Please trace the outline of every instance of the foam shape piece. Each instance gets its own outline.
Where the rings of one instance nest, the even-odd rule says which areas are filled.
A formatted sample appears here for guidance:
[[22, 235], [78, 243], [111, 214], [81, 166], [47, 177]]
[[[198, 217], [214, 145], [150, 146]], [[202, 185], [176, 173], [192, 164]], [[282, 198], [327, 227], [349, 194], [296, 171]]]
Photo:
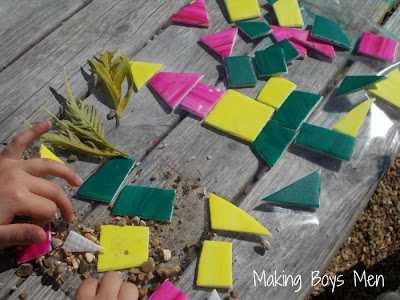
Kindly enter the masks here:
[[171, 221], [172, 217], [176, 194], [176, 190], [167, 190], [149, 187], [135, 186], [128, 185], [123, 188], [114, 205], [112, 211], [113, 214], [118, 215], [137, 216], [142, 218], [160, 220]]
[[255, 234], [268, 235], [272, 234], [262, 225], [244, 211], [234, 205], [226, 200], [217, 196], [217, 195], [210, 193], [209, 196], [210, 216], [211, 220], [211, 228], [214, 230], [218, 230], [231, 231]]
[[168, 280], [167, 280], [162, 283], [150, 297], [149, 300], [190, 300], [190, 298], [184, 294], [184, 293]]
[[228, 57], [224, 57], [224, 64], [227, 76], [228, 84], [230, 88], [237, 87], [254, 87], [257, 83], [257, 79], [251, 59], [249, 56], [232, 56]]
[[265, 198], [261, 201], [265, 201], [277, 203], [282, 203], [291, 205], [302, 206], [317, 208], [320, 206], [321, 174], [321, 170], [317, 170], [284, 188]]
[[62, 247], [66, 250], [70, 252], [80, 252], [105, 251], [106, 249], [100, 246], [76, 232], [74, 231], [70, 231]]
[[221, 90], [209, 85], [199, 82], [180, 103], [179, 107], [183, 108], [196, 115], [203, 118], [208, 114], [225, 93], [225, 91]]
[[255, 52], [255, 56], [258, 73], [259, 77], [264, 77], [274, 75], [284, 74], [288, 72], [287, 68], [284, 52], [282, 48], [276, 48], [272, 49], [268, 48], [267, 49]]
[[291, 129], [297, 130], [313, 111], [322, 99], [321, 95], [299, 91], [293, 91], [275, 114], [272, 119], [278, 123]]
[[334, 125], [333, 130], [355, 137], [357, 136], [358, 131], [362, 124], [372, 104], [376, 99], [372, 98], [365, 101], [357, 106], [349, 112], [340, 120]]
[[243, 21], [244, 20], [252, 19], [260, 17], [261, 14], [258, 2], [257, 0], [225, 0], [225, 4], [229, 15], [231, 20], [231, 22]]
[[204, 0], [196, 0], [195, 2], [189, 5], [178, 12], [169, 18], [172, 21], [179, 23], [198, 26], [209, 27], [210, 23], [206, 7]]
[[296, 84], [284, 78], [278, 77], [271, 77], [264, 86], [261, 90], [257, 97], [257, 100], [263, 103], [272, 107], [276, 110], [278, 110], [291, 93], [295, 90]]
[[299, 33], [303, 32], [303, 30], [296, 28], [290, 28], [271, 25], [270, 26], [272, 30], [272, 35], [277, 42], [281, 41], [287, 38], [290, 42], [296, 49], [299, 53], [300, 57], [304, 57], [307, 56], [307, 49], [303, 44], [292, 37]]
[[349, 135], [344, 134], [337, 131], [331, 130], [321, 127], [305, 123], [302, 127], [294, 143], [313, 150], [327, 154], [345, 160], [349, 161], [351, 158], [354, 149], [356, 138]]
[[282, 27], [304, 27], [304, 22], [301, 13], [299, 5], [297, 0], [279, 0], [272, 4], [272, 5], [279, 24]]
[[368, 32], [364, 32], [361, 39], [358, 49], [358, 53], [361, 53], [369, 56], [374, 57], [393, 62], [395, 61], [397, 50], [398, 45], [398, 41], [396, 40], [373, 34]]
[[288, 128], [284, 127], [273, 121], [269, 121], [260, 133], [257, 138], [253, 143], [253, 146], [265, 161], [272, 167], [274, 166], [292, 142], [296, 136], [297, 132]]
[[383, 80], [387, 78], [384, 76], [379, 76], [371, 75], [369, 76], [346, 76], [339, 87], [336, 93], [336, 96], [346, 95], [347, 94], [358, 91], [373, 84]]
[[246, 141], [253, 142], [272, 115], [274, 111], [274, 109], [237, 92], [229, 89], [226, 94], [225, 94], [206, 118], [205, 121], [206, 124]]
[[149, 228], [144, 226], [128, 226], [106, 225], [102, 225], [101, 228], [100, 245], [108, 251], [100, 251], [98, 254], [98, 259], [97, 272], [103, 272], [113, 270], [118, 270], [141, 266], [144, 262], [148, 260]]
[[41, 144], [40, 149], [40, 154], [41, 158], [44, 158], [53, 160], [61, 163], [64, 164], [64, 162], [58, 158], [55, 154], [48, 149], [45, 145]]
[[313, 27], [311, 34], [314, 37], [318, 39], [323, 40], [328, 42], [346, 49], [351, 51], [352, 45], [348, 38], [344, 32], [338, 24], [326, 18], [319, 15], [316, 15]]
[[221, 298], [220, 298], [218, 293], [215, 288], [214, 290], [213, 288], [213, 290], [208, 298], [208, 300], [221, 300]]
[[109, 160], [102, 166], [84, 182], [77, 191], [75, 195], [93, 200], [111, 202], [117, 193], [126, 177], [132, 169], [135, 163], [133, 159], [121, 157], [116, 157]]
[[329, 58], [334, 59], [336, 58], [336, 54], [333, 45], [324, 41], [315, 38], [311, 36], [310, 30], [306, 30], [306, 31], [299, 32], [295, 35], [293, 35], [293, 38], [302, 43], [308, 47], [311, 48]]
[[203, 244], [198, 267], [197, 286], [203, 287], [224, 288], [230, 288], [232, 285], [232, 245], [230, 242], [214, 241], [205, 240]]
[[267, 24], [262, 22], [238, 22], [236, 24], [239, 29], [240, 30], [252, 40], [265, 36], [272, 32], [272, 31], [271, 27]]
[[43, 242], [38, 244], [24, 245], [20, 246], [16, 246], [16, 259], [18, 264], [21, 264], [25, 262], [30, 261], [39, 257], [51, 251], [52, 250], [51, 245], [50, 223], [48, 223], [43, 228], [46, 234], [46, 240]]
[[232, 28], [215, 33], [201, 37], [200, 40], [206, 45], [222, 57], [227, 57], [231, 55], [234, 43], [237, 35], [238, 29], [237, 27]]
[[299, 57], [300, 57], [300, 55], [296, 48], [291, 44], [289, 40], [285, 39], [281, 41], [276, 43], [273, 45], [267, 48], [268, 49], [280, 48], [283, 49], [284, 54], [286, 63], [287, 63]]
[[279, 0], [267, 0], [268, 3], [272, 5], [273, 4]]
[[148, 63], [146, 62], [130, 61], [131, 74], [136, 88], [138, 90], [159, 70], [162, 66], [162, 64]]
[[397, 68], [392, 71], [386, 75], [387, 79], [381, 81], [375, 84], [368, 88], [368, 91], [397, 107], [400, 107], [400, 72]]

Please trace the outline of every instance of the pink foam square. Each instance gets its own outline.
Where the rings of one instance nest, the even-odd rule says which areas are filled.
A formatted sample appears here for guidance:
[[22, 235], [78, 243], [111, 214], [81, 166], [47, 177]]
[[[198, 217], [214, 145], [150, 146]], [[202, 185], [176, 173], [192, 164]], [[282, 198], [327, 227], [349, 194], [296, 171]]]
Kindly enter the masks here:
[[44, 229], [46, 233], [46, 239], [43, 243], [37, 244], [18, 246], [16, 248], [16, 255], [17, 263], [19, 264], [32, 260], [45, 254], [51, 251], [50, 234], [50, 224], [48, 223], [49, 224], [45, 225]]
[[394, 62], [396, 57], [397, 49], [398, 45], [398, 41], [396, 40], [373, 34], [368, 32], [364, 32], [362, 36], [358, 50], [358, 52], [370, 56], [375, 57]]
[[311, 36], [311, 33], [309, 29], [308, 30], [299, 32], [295, 35], [293, 35], [293, 38], [307, 46], [328, 57], [332, 59], [336, 58], [336, 54], [333, 45], [329, 43], [315, 38]]
[[149, 299], [150, 300], [189, 300], [191, 299], [187, 296], [173, 284], [169, 281], [167, 280], [162, 284], [161, 284], [158, 288], [152, 295]]

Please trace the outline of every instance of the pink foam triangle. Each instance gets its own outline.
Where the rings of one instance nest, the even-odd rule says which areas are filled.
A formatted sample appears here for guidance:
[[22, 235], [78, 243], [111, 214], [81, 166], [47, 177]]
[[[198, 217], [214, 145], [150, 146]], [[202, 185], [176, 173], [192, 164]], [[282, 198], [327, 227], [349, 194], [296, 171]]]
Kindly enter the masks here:
[[205, 44], [216, 52], [223, 57], [227, 57], [231, 55], [232, 49], [238, 30], [237, 26], [229, 29], [212, 34], [205, 36], [201, 37], [200, 40]]
[[50, 224], [47, 224], [43, 229], [45, 230], [46, 234], [46, 239], [43, 243], [20, 246], [16, 246], [16, 255], [17, 263], [20, 264], [34, 259], [47, 253], [51, 251], [50, 234]]
[[336, 53], [335, 53], [333, 45], [329, 43], [315, 38], [311, 36], [311, 34], [310, 30], [305, 30], [307, 31], [298, 32], [295, 36], [294, 34], [293, 38], [307, 46], [332, 59], [336, 58]]
[[170, 17], [170, 20], [176, 22], [186, 24], [204, 26], [209, 28], [210, 24], [207, 11], [204, 0], [196, 0], [196, 2], [186, 7]]
[[161, 72], [160, 72], [155, 75], [149, 80], [150, 85], [152, 86], [167, 103], [173, 109], [192, 89], [201, 79], [204, 75], [200, 74], [190, 73]]
[[304, 31], [302, 30], [297, 28], [279, 27], [281, 26], [270, 25], [273, 31], [272, 34], [274, 38], [277, 42], [281, 41], [287, 38], [290, 42], [296, 49], [299, 53], [301, 57], [303, 57], [307, 56], [307, 48], [301, 43], [292, 37]]

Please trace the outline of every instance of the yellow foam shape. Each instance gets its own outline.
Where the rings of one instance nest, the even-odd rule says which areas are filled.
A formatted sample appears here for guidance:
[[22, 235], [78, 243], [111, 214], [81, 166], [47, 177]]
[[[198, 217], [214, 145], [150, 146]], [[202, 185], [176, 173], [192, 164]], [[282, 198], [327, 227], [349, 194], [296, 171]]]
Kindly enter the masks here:
[[210, 193], [209, 196], [209, 201], [211, 220], [211, 225], [212, 229], [219, 230], [231, 231], [249, 233], [267, 235], [272, 235], [269, 231], [248, 214], [239, 208], [224, 199], [219, 197], [214, 194]]
[[197, 281], [197, 285], [202, 287], [225, 288], [230, 288], [232, 285], [232, 245], [230, 242], [212, 241], [204, 241], [201, 255], [199, 261]]
[[278, 22], [281, 27], [303, 27], [304, 23], [299, 6], [298, 1], [296, 0], [278, 0], [272, 5], [276, 15]]
[[274, 109], [278, 110], [283, 103], [297, 86], [296, 84], [284, 78], [278, 77], [271, 77], [262, 89], [257, 97], [257, 100], [263, 103], [273, 107]]
[[384, 76], [388, 78], [372, 85], [367, 90], [379, 97], [400, 108], [400, 73], [399, 69], [396, 69]]
[[41, 144], [40, 151], [41, 158], [45, 158], [53, 160], [61, 163], [64, 164], [64, 162], [59, 159], [55, 154], [48, 149], [45, 145]]
[[365, 101], [353, 109], [349, 112], [340, 120], [335, 124], [333, 128], [334, 130], [351, 136], [356, 137], [358, 131], [370, 108], [372, 104], [376, 99], [372, 98]]
[[156, 73], [162, 66], [162, 64], [149, 63], [145, 62], [130, 61], [130, 65], [132, 77], [137, 90], [138, 90]]
[[141, 266], [143, 262], [147, 261], [148, 257], [149, 232], [149, 228], [144, 226], [127, 226], [103, 225], [101, 227], [100, 246], [108, 250], [106, 251], [99, 251], [98, 256], [98, 260], [97, 271], [100, 272], [124, 269]]
[[227, 92], [216, 105], [211, 112], [205, 119], [205, 123], [239, 138], [252, 143], [256, 138], [272, 115], [275, 110], [271, 107], [267, 106], [233, 90], [228, 90]]
[[257, 0], [225, 0], [225, 4], [231, 20], [231, 22], [235, 22], [245, 20], [252, 19], [260, 17], [261, 14], [258, 2]]

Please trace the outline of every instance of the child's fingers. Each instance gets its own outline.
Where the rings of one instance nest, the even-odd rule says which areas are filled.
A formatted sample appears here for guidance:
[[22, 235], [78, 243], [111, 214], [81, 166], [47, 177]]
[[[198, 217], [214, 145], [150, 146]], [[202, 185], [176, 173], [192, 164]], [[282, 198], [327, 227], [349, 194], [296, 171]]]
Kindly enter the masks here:
[[63, 164], [59, 162], [54, 161], [50, 159], [45, 159], [37, 158], [35, 159], [31, 159], [24, 162], [23, 167], [24, 171], [33, 176], [40, 177], [47, 176], [45, 175], [50, 175], [62, 178], [66, 180], [70, 184], [76, 186], [80, 186], [83, 182], [81, 178], [70, 168]]
[[75, 300], [86, 300], [95, 298], [98, 287], [99, 284], [97, 280], [93, 278], [86, 278], [82, 283], [78, 289], [75, 298]]
[[138, 290], [136, 286], [134, 284], [130, 283], [123, 283], [121, 286], [118, 296], [118, 300], [133, 300], [138, 299]]
[[96, 295], [100, 296], [100, 295], [106, 299], [117, 299], [122, 282], [122, 276], [119, 272], [111, 271], [106, 273], [101, 282]]
[[48, 199], [30, 192], [21, 193], [14, 201], [10, 208], [14, 216], [26, 216], [31, 217], [35, 219], [43, 219], [50, 220], [55, 214], [57, 210], [56, 204]]
[[50, 130], [52, 125], [50, 121], [47, 120], [34, 126], [31, 128], [24, 131], [14, 138], [4, 149], [2, 153], [5, 157], [12, 159], [20, 159], [22, 154], [27, 146], [42, 135]]
[[46, 239], [46, 234], [44, 230], [38, 226], [31, 224], [12, 224], [8, 225], [0, 225], [0, 247], [7, 247], [13, 245], [25, 245], [44, 242]]

